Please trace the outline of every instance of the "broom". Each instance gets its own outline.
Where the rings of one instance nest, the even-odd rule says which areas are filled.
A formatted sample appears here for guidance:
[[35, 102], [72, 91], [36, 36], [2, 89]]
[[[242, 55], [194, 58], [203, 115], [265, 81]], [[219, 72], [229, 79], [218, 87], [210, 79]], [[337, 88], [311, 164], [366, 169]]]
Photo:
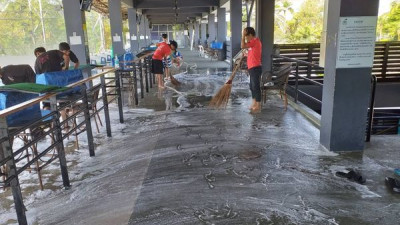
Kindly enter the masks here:
[[224, 85], [212, 99], [210, 103], [210, 107], [217, 108], [225, 108], [229, 100], [231, 93], [232, 86], [232, 82], [236, 75], [236, 74], [241, 67], [242, 65], [243, 58], [242, 56], [239, 60], [239, 63], [236, 64], [234, 69], [229, 79]]

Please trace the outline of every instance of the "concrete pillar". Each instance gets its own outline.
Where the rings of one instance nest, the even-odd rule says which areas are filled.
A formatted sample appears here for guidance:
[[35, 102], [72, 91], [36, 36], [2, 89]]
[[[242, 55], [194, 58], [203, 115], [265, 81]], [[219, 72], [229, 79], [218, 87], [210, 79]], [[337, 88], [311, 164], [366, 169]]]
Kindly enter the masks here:
[[149, 42], [148, 38], [149, 40], [148, 32], [149, 28], [148, 27], [148, 20], [146, 16], [144, 15], [143, 14], [144, 20], [144, 34], [145, 46], [148, 46], [150, 42]]
[[109, 7], [109, 13], [111, 30], [111, 34], [112, 38], [111, 37], [114, 54], [116, 54], [121, 55], [125, 53], [123, 39], [122, 25], [121, 4], [121, 0], [111, 0], [113, 1], [108, 1]]
[[208, 17], [208, 32], [209, 36], [208, 43], [212, 43], [210, 42], [215, 41], [216, 37], [216, 32], [215, 15], [213, 14], [209, 14]]
[[138, 52], [139, 48], [138, 40], [139, 40], [138, 36], [137, 19], [136, 9], [132, 8], [128, 8], [128, 16], [129, 28], [130, 36], [131, 52], [136, 53]]
[[80, 10], [80, 4], [79, 0], [63, 0], [63, 6], [65, 22], [66, 30], [67, 40], [70, 45], [71, 49], [76, 55], [79, 60], [81, 65], [89, 64], [90, 63], [87, 33], [86, 26], [85, 16], [85, 12]]
[[194, 37], [195, 35], [194, 39], [195, 37], [194, 41], [195, 39], [195, 46], [198, 46], [199, 41], [200, 37], [199, 34], [200, 36], [200, 26], [198, 21], [196, 21], [194, 27], [195, 33]]
[[322, 58], [325, 69], [320, 136], [320, 140], [321, 144], [331, 151], [360, 151], [364, 149], [367, 119], [367, 113], [369, 105], [372, 69], [374, 52], [376, 27], [376, 21], [378, 14], [379, 0], [326, 0], [325, 5], [324, 40], [321, 48]]
[[144, 15], [142, 15], [140, 16], [139, 33], [139, 47], [140, 49], [146, 46], [145, 35], [146, 37], [145, 28], [145, 22], [144, 22], [145, 20]]
[[226, 13], [226, 9], [224, 8], [218, 8], [217, 13], [218, 20], [217, 23], [218, 26], [217, 31], [217, 41], [219, 42], [223, 42], [223, 44], [226, 40], [227, 32]]
[[189, 34], [190, 40], [191, 41], [193, 37], [194, 25], [193, 23], [189, 23], [188, 26], [189, 30]]
[[231, 24], [231, 49], [232, 57], [233, 57], [240, 51], [241, 47], [242, 25], [242, 0], [230, 0], [230, 14], [231, 20], [230, 18]]
[[201, 44], [204, 45], [207, 40], [206, 34], [207, 36], [207, 26], [206, 26], [207, 24], [202, 22], [200, 26], [201, 26]]
[[271, 57], [273, 52], [274, 38], [274, 30], [275, 0], [263, 1], [265, 0], [257, 0], [257, 27], [256, 29], [263, 46], [262, 51], [262, 63], [263, 71], [270, 71], [272, 66]]

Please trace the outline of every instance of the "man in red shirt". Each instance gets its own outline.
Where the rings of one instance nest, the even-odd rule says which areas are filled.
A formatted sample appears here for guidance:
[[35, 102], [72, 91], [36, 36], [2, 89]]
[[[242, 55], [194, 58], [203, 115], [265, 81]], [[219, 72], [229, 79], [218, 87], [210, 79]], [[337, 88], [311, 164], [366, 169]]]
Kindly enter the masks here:
[[250, 77], [250, 88], [252, 95], [253, 102], [249, 110], [253, 113], [257, 113], [261, 112], [261, 93], [260, 82], [262, 71], [262, 64], [261, 60], [262, 52], [262, 44], [260, 40], [256, 36], [256, 31], [252, 27], [248, 27], [243, 30], [243, 33], [241, 43], [241, 49], [248, 49], [248, 55], [247, 60], [248, 70]]
[[163, 59], [170, 55], [171, 54], [171, 50], [170, 45], [163, 41], [164, 42], [157, 43], [157, 48], [153, 55], [152, 60], [152, 71], [156, 76], [158, 83], [158, 87], [160, 88], [164, 88], [164, 83], [163, 76], [164, 70]]

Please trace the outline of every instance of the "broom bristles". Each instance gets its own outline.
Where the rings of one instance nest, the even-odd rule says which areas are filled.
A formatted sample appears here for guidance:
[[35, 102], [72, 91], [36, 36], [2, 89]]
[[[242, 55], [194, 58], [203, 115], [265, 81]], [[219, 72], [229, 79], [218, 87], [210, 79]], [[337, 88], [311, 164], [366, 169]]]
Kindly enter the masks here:
[[177, 80], [171, 75], [170, 78], [171, 83], [176, 86], [179, 86], [180, 84], [181, 83]]
[[224, 85], [212, 99], [210, 103], [210, 106], [216, 108], [225, 108], [227, 105], [230, 98], [232, 86], [232, 84], [224, 84]]

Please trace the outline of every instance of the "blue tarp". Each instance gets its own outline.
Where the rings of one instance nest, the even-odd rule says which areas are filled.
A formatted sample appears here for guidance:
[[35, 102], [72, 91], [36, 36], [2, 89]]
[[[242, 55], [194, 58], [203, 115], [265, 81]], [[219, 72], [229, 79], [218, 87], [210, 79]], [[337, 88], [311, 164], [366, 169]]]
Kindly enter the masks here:
[[[36, 120], [40, 119], [42, 115], [40, 108], [40, 103], [35, 105], [31, 106], [20, 111], [14, 113], [8, 116], [7, 117], [7, 122], [9, 127], [17, 127], [26, 125]], [[24, 102], [32, 99], [38, 97], [38, 94], [24, 93], [20, 92], [8, 91], [0, 91], [0, 110], [2, 110]]]
[[[48, 73], [40, 74], [36, 76], [36, 83], [39, 84], [51, 85], [63, 87], [76, 82], [82, 80], [83, 78], [82, 70], [78, 69], [79, 70], [72, 70], [53, 72]], [[56, 96], [60, 97], [73, 94], [80, 93], [81, 87], [75, 87], [75, 88], [59, 94]]]

